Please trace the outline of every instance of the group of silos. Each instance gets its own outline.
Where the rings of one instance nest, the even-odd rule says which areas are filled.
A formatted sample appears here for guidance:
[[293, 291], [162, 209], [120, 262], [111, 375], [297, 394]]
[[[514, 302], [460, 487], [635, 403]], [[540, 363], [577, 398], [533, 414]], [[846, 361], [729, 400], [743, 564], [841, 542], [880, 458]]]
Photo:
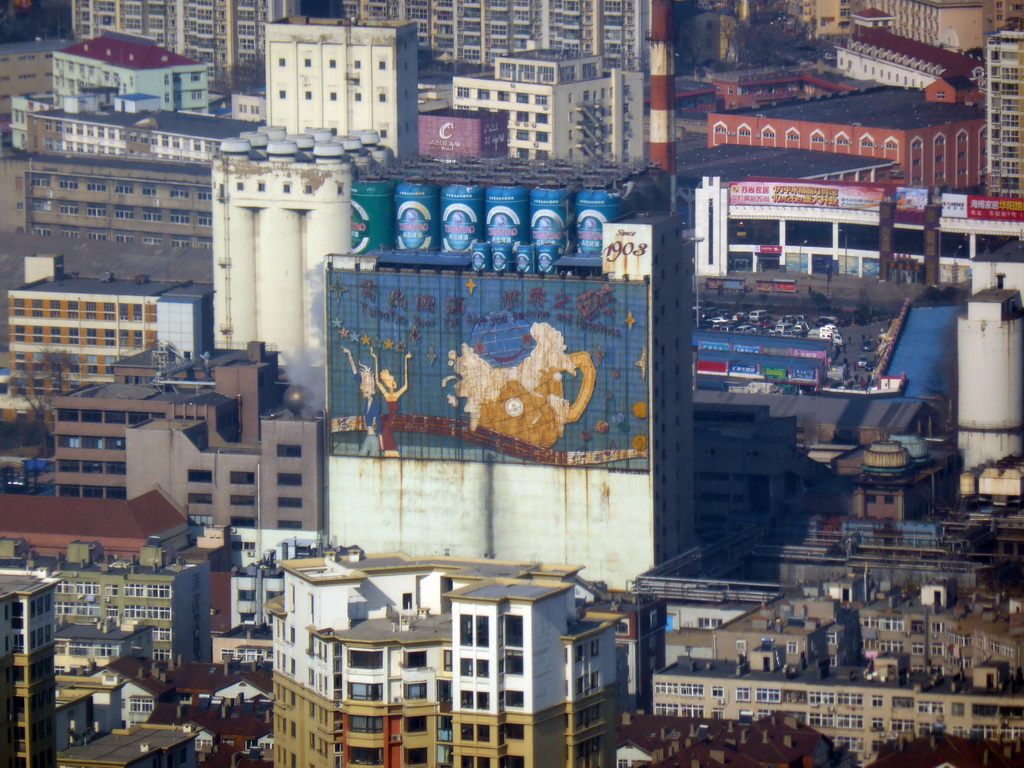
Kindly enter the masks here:
[[473, 269], [490, 272], [553, 273], [558, 256], [574, 250], [582, 254], [601, 254], [604, 225], [622, 215], [622, 198], [616, 193], [603, 190], [582, 190], [575, 194], [566, 188], [501, 185], [451, 184], [444, 186], [429, 183], [364, 180], [352, 184], [352, 251], [359, 254], [375, 250], [405, 249], [471, 253]]
[[250, 149], [265, 153], [269, 159], [291, 160], [297, 152], [308, 152], [318, 159], [352, 162], [361, 172], [379, 172], [393, 162], [394, 155], [391, 149], [380, 144], [379, 132], [372, 130], [357, 130], [345, 136], [338, 136], [332, 128], [314, 128], [300, 134], [288, 134], [285, 128], [273, 126], [260, 126], [257, 130], [241, 133], [238, 138], [222, 142], [221, 150], [230, 153], [241, 153]]

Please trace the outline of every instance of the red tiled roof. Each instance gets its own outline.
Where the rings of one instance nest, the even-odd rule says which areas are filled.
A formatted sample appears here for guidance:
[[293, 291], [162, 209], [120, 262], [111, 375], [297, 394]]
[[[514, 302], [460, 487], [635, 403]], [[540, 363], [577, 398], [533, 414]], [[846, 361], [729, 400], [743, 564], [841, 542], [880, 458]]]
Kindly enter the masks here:
[[255, 698], [258, 694], [269, 694], [273, 691], [272, 672], [268, 669], [255, 671], [235, 669], [226, 670], [223, 663], [188, 662], [168, 670], [167, 681], [179, 690], [215, 695], [218, 691], [235, 684], [243, 682], [252, 687], [253, 691], [246, 695], [247, 699]]
[[182, 706], [180, 715], [176, 704], [164, 703], [156, 705], [147, 723], [164, 725], [192, 723], [209, 732], [222, 738], [234, 738], [259, 739], [273, 732], [273, 723], [267, 718], [272, 706], [268, 702], [264, 708], [254, 711], [248, 711], [239, 707], [228, 707], [223, 714], [219, 708], [208, 709], [192, 706]]
[[1006, 744], [987, 740], [974, 740], [948, 735], [938, 735], [882, 747], [877, 759], [866, 768], [934, 768], [938, 766], [952, 766], [956, 768], [1024, 768], [1024, 756], [1019, 743]]
[[[158, 671], [154, 664], [151, 660], [134, 657], [121, 657], [113, 661], [96, 674], [113, 671], [122, 675], [159, 698], [170, 693], [174, 690], [173, 686], [159, 680], [154, 674]], [[167, 665], [159, 665], [160, 670]]]
[[883, 29], [859, 27], [853, 42], [874, 47], [942, 68], [942, 77], [957, 76], [973, 77], [975, 68], [984, 68], [984, 61], [959, 53], [897, 35]]
[[853, 16], [858, 17], [871, 19], [872, 18], [892, 18], [892, 15], [875, 8], [867, 8], [853, 13]]
[[275, 768], [275, 763], [271, 760], [254, 759], [243, 753], [236, 760], [233, 756], [240, 753], [228, 745], [221, 745], [216, 752], [212, 753], [202, 764], [203, 768]]
[[199, 62], [180, 55], [156, 45], [104, 36], [101, 36], [75, 45], [60, 52], [83, 57], [136, 70], [156, 69], [174, 66], [197, 65]]
[[186, 516], [161, 490], [155, 489], [130, 500], [97, 499], [0, 494], [0, 536], [25, 538], [31, 547], [33, 535], [60, 535], [68, 540], [135, 539], [145, 540], [150, 536], [162, 534], [186, 522]]

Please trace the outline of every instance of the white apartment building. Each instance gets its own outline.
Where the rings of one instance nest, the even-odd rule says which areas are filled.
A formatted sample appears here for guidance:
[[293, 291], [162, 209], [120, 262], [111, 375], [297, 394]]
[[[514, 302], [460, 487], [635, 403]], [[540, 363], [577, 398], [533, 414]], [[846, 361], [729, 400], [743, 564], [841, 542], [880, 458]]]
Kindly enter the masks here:
[[53, 84], [56, 106], [63, 106], [67, 97], [105, 90], [112, 95], [155, 97], [159, 102], [159, 108], [168, 111], [206, 111], [208, 107], [208, 73], [205, 65], [156, 45], [145, 39], [114, 35], [90, 39], [54, 54], [53, 61]]
[[509, 153], [518, 158], [543, 159], [557, 157], [583, 161], [591, 157], [624, 162], [644, 157], [643, 134], [643, 74], [615, 69], [603, 71], [601, 56], [577, 56], [561, 50], [536, 50], [496, 58], [493, 73], [453, 78], [455, 108], [508, 112], [509, 116]]
[[359, 25], [348, 19], [323, 19], [295, 16], [266, 25], [266, 87], [268, 124], [286, 128], [289, 133], [299, 133], [315, 128], [335, 129], [340, 136], [360, 130], [377, 130], [382, 143], [400, 157], [413, 156], [418, 150], [417, 38], [415, 24], [382, 20]]
[[299, 0], [136, 0], [72, 0], [74, 35], [80, 39], [94, 37], [112, 32], [143, 36], [175, 52], [206, 64], [212, 76], [222, 76], [261, 59], [264, 48], [263, 30], [267, 22], [298, 12]]
[[[341, 753], [349, 764], [380, 764], [383, 752], [398, 745], [405, 765], [550, 766], [612, 765], [614, 746], [614, 698], [616, 670], [613, 622], [578, 620], [576, 567], [439, 557], [414, 559], [398, 553], [366, 557], [358, 547], [323, 557], [284, 561], [284, 594], [270, 603], [274, 629], [276, 763], [328, 768]], [[334, 725], [344, 715], [349, 725], [342, 734]]]
[[491, 64], [498, 56], [508, 56], [530, 48], [559, 48], [580, 55], [601, 55], [608, 67], [641, 70], [647, 61], [647, 42], [650, 31], [650, 3], [643, 0], [492, 0], [483, 4], [475, 0], [341, 0], [337, 15], [345, 18], [390, 19], [416, 22], [421, 46], [461, 61]]
[[989, 34], [986, 41], [987, 91], [987, 132], [988, 194], [996, 196], [1020, 196], [1023, 189], [1021, 167], [1020, 125], [1024, 110], [1024, 96], [1020, 88], [1022, 67], [1024, 56], [1024, 31], [1003, 30]]

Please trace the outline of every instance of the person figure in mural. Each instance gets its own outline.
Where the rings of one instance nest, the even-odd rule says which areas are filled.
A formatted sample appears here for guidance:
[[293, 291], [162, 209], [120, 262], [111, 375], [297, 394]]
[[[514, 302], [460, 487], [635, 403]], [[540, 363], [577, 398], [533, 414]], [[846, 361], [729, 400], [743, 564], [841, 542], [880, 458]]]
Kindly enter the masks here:
[[384, 457], [396, 457], [400, 456], [392, 431], [392, 423], [399, 410], [399, 400], [409, 388], [409, 361], [412, 356], [411, 352], [406, 352], [404, 367], [404, 383], [402, 387], [398, 388], [397, 382], [389, 370], [379, 368], [379, 360], [371, 348], [370, 353], [375, 362], [375, 368], [378, 372], [376, 376], [376, 385], [387, 405], [387, 414], [382, 417], [380, 437]]
[[359, 390], [365, 402], [362, 414], [366, 435], [358, 453], [359, 455], [370, 456], [380, 455], [382, 451], [381, 418], [381, 409], [376, 397], [376, 377], [373, 371], [365, 364], [361, 364], [357, 367], [351, 352], [348, 348], [342, 347], [349, 361], [354, 378], [358, 381]]

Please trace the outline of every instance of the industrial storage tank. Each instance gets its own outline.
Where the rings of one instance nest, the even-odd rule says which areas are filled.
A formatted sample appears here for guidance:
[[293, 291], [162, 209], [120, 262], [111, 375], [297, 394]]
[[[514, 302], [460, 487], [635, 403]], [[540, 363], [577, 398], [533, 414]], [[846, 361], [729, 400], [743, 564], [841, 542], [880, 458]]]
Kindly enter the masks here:
[[531, 221], [531, 242], [537, 246], [555, 246], [564, 251], [567, 244], [570, 222], [570, 191], [564, 188], [547, 188], [537, 187], [530, 194]]
[[600, 190], [582, 190], [577, 197], [577, 219], [576, 226], [578, 249], [581, 253], [598, 254], [602, 252], [603, 229], [605, 224], [619, 217], [622, 212], [622, 200], [618, 194]]
[[441, 246], [444, 251], [469, 251], [475, 241], [484, 239], [485, 197], [484, 188], [476, 185], [453, 185], [442, 187], [440, 199], [441, 207]]
[[536, 248], [536, 272], [544, 274], [553, 274], [555, 271], [555, 264], [561, 252], [557, 246], [549, 245], [537, 245]]
[[958, 406], [959, 425], [958, 443], [964, 457], [963, 467], [968, 469], [1012, 455], [1020, 455], [1024, 449], [1024, 322], [1018, 294], [1005, 297], [997, 295], [974, 296], [968, 303], [967, 316], [958, 318]]
[[517, 243], [530, 243], [529, 223], [529, 190], [523, 186], [496, 186], [486, 189], [486, 232], [488, 241], [494, 246], [514, 247]]
[[513, 271], [514, 267], [514, 254], [511, 245], [503, 244], [498, 245], [492, 245], [492, 267], [494, 272], [501, 273]]
[[395, 189], [393, 183], [386, 181], [359, 181], [352, 184], [351, 198], [352, 220], [351, 232], [352, 246], [351, 253], [365, 253], [373, 250], [393, 248], [395, 243]]
[[437, 249], [440, 243], [440, 199], [438, 186], [431, 184], [407, 182], [398, 185], [395, 194], [396, 216], [396, 247], [400, 249], [421, 250]]
[[515, 271], [521, 274], [532, 274], [536, 272], [536, 253], [535, 246], [531, 244], [520, 244], [515, 256]]
[[492, 268], [492, 247], [490, 243], [485, 241], [477, 241], [472, 244], [471, 251], [471, 261], [473, 269], [479, 271], [490, 271]]

